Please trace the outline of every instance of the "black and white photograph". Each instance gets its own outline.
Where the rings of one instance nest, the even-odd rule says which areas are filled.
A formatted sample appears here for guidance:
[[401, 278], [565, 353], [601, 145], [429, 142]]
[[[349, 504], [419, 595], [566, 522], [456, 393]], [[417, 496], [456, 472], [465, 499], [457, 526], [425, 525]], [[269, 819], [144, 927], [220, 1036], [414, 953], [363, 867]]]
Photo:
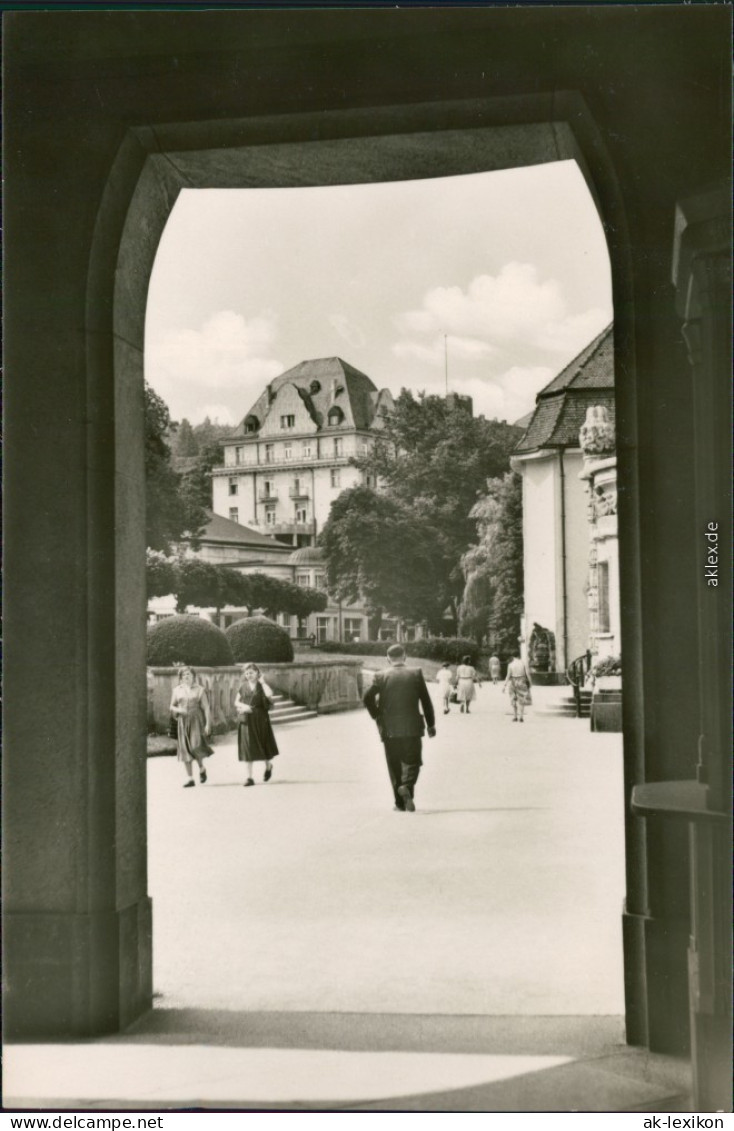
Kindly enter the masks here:
[[133, 1126], [170, 1128], [181, 1113], [427, 1113], [626, 1114], [631, 1127], [704, 1112], [722, 1129], [732, 1112], [731, 893], [731, 4], [591, 4], [3, 9], [4, 409], [3, 1112], [61, 1113], [123, 1113]]

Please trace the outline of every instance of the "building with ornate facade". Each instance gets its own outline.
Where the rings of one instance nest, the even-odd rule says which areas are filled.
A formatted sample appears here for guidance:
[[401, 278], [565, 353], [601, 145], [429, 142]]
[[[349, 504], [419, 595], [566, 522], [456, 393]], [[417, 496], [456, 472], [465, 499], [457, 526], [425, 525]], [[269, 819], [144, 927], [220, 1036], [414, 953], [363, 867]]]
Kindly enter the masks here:
[[303, 361], [271, 381], [224, 444], [224, 465], [213, 470], [213, 509], [216, 514], [297, 547], [314, 545], [335, 498], [345, 489], [368, 481], [349, 461], [365, 453], [394, 402], [388, 389], [378, 390], [370, 378], [338, 357]]
[[[591, 476], [592, 490], [601, 489], [605, 469], [600, 467], [589, 473], [590, 462], [578, 436], [590, 410], [604, 413], [605, 424], [614, 436], [614, 351], [613, 328], [610, 324], [536, 396], [536, 406], [510, 462], [523, 478], [523, 522], [525, 611], [522, 627], [523, 646], [532, 668], [534, 642], [541, 638], [545, 654], [549, 656], [549, 671], [561, 677], [570, 663], [589, 649], [592, 624], [590, 601], [594, 606], [594, 627], [600, 643], [610, 627], [611, 610], [601, 622], [598, 618], [606, 607], [611, 584], [617, 585], [616, 563], [612, 571], [611, 558], [601, 557], [612, 544], [599, 524], [592, 554], [603, 564], [590, 574], [590, 514], [586, 488]], [[618, 597], [614, 620], [618, 635]]]

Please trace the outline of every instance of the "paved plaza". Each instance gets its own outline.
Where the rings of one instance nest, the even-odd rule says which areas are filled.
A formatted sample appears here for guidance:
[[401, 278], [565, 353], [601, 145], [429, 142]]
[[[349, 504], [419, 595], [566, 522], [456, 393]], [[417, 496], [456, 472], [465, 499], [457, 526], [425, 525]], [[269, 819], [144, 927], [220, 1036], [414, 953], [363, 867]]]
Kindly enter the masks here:
[[[272, 781], [246, 790], [233, 735], [218, 739], [206, 786], [183, 790], [183, 769], [173, 757], [149, 759], [149, 877], [154, 909], [155, 1010], [127, 1035], [83, 1044], [14, 1046], [6, 1051], [6, 1099], [60, 1106], [323, 1108], [366, 1110], [643, 1110], [664, 1110], [664, 1098], [680, 1090], [680, 1067], [623, 1045], [622, 906], [624, 890], [622, 736], [591, 733], [588, 721], [529, 712], [523, 725], [513, 723], [502, 688], [484, 684], [470, 715], [438, 715], [438, 736], [426, 741], [415, 814], [395, 812], [375, 723], [361, 710], [277, 728], [280, 750]], [[558, 689], [536, 689], [536, 705], [561, 694]]]

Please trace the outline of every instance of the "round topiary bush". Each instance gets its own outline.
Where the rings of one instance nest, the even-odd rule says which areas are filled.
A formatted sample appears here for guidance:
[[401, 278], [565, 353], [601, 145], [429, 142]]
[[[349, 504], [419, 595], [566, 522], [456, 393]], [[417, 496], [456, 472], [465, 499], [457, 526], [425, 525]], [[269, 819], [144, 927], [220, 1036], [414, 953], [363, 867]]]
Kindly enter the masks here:
[[256, 615], [233, 623], [224, 631], [236, 663], [253, 662], [292, 662], [294, 655], [293, 647], [288, 632], [266, 616]]
[[170, 666], [179, 662], [203, 667], [230, 666], [234, 663], [232, 651], [224, 632], [209, 621], [194, 615], [178, 615], [168, 617], [149, 627], [147, 633], [147, 663], [152, 666]]

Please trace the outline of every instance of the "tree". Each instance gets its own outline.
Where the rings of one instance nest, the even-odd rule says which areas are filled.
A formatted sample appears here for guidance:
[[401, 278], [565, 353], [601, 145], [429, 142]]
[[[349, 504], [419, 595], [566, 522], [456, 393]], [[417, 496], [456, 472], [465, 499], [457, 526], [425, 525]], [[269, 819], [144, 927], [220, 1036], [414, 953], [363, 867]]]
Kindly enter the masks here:
[[263, 574], [243, 574], [230, 567], [214, 565], [183, 551], [169, 557], [159, 551], [147, 550], [147, 589], [149, 597], [173, 594], [176, 598], [177, 612], [184, 612], [187, 607], [214, 608], [219, 612], [225, 606], [245, 608], [250, 612], [256, 609], [263, 609], [273, 616], [280, 612], [296, 615], [300, 619], [326, 607], [326, 594], [310, 588], [297, 586]]
[[372, 620], [379, 624], [379, 613], [383, 609], [392, 615], [414, 620], [428, 620], [433, 626], [440, 625], [447, 598], [442, 558], [433, 531], [403, 503], [363, 486], [344, 490], [334, 502], [318, 542], [325, 552], [328, 589], [341, 600], [355, 602], [362, 599], [372, 611]]
[[195, 504], [181, 492], [179, 478], [171, 464], [171, 450], [166, 440], [171, 424], [170, 414], [165, 402], [145, 383], [145, 464], [146, 486], [146, 545], [152, 549], [168, 552], [172, 544], [188, 536], [196, 536], [207, 519], [201, 506]]
[[196, 456], [199, 451], [199, 443], [190, 423], [187, 418], [183, 418], [177, 427], [173, 452], [178, 457], [189, 457]]
[[472, 509], [472, 515], [478, 525], [479, 540], [461, 559], [466, 581], [462, 609], [464, 631], [472, 631], [476, 637], [488, 633], [492, 636], [492, 646], [507, 654], [516, 649], [523, 609], [522, 481], [520, 475], [512, 473], [488, 481], [485, 494]]
[[472, 509], [488, 478], [500, 476], [509, 471], [509, 457], [522, 431], [506, 423], [472, 416], [462, 404], [437, 396], [418, 395], [403, 390], [396, 400], [394, 412], [385, 418], [384, 425], [372, 449], [354, 462], [362, 471], [375, 477], [388, 497], [409, 510], [413, 519], [430, 529], [435, 545], [432, 558], [440, 557], [436, 582], [444, 604], [455, 612], [464, 588], [461, 558], [477, 536], [477, 524]]
[[181, 476], [181, 489], [190, 506], [196, 506], [210, 510], [212, 505], [212, 485], [211, 472], [214, 467], [224, 465], [224, 450], [221, 440], [213, 440], [201, 445], [197, 455], [195, 465]]

